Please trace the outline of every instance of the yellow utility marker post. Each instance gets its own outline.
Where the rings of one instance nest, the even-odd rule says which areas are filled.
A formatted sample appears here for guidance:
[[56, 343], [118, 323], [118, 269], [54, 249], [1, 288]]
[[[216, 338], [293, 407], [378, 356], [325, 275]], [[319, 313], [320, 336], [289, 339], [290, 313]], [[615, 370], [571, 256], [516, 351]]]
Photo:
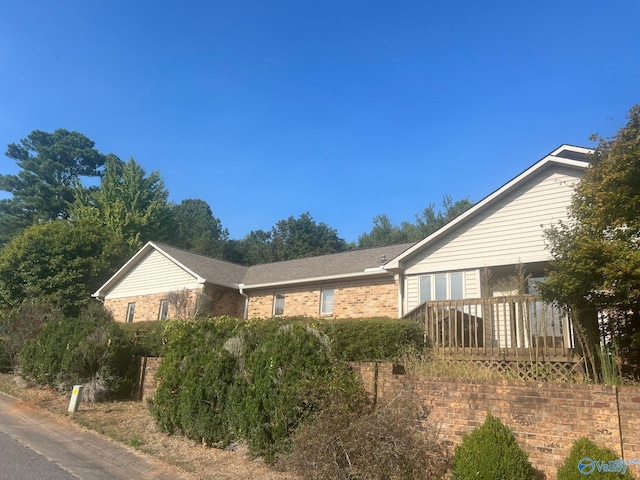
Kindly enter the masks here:
[[78, 411], [78, 407], [80, 402], [80, 399], [82, 394], [83, 386], [81, 385], [75, 385], [73, 388], [72, 394], [68, 408], [68, 412], [75, 413]]

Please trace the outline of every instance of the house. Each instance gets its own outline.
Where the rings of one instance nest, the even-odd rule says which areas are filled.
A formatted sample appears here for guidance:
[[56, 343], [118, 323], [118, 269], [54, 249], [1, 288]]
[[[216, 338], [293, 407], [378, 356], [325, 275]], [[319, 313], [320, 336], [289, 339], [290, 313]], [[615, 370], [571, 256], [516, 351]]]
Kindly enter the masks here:
[[[243, 318], [265, 318], [275, 316], [295, 316], [345, 318], [380, 316], [395, 318], [420, 315], [436, 340], [451, 347], [510, 349], [533, 347], [532, 334], [568, 349], [574, 344], [569, 321], [534, 298], [513, 300], [517, 296], [535, 293], [536, 282], [543, 280], [551, 256], [544, 241], [544, 230], [567, 217], [567, 210], [574, 188], [588, 166], [591, 150], [581, 147], [562, 145], [430, 236], [416, 243], [368, 249], [247, 267], [199, 255], [150, 241], [93, 295], [103, 301], [119, 322], [164, 319], [197, 307], [199, 296], [208, 299], [214, 314], [226, 314]], [[516, 267], [520, 268], [522, 285], [513, 285]]]
[[117, 321], [126, 322], [156, 320], [167, 318], [188, 317], [198, 306], [198, 301], [208, 301], [210, 313], [214, 315], [229, 315], [241, 318], [266, 318], [274, 316], [293, 316], [347, 318], [358, 318], [376, 316], [397, 317], [398, 277], [383, 268], [384, 262], [396, 256], [414, 244], [395, 245], [247, 267], [189, 252], [156, 242], [149, 242], [140, 250], [93, 295], [103, 301]]

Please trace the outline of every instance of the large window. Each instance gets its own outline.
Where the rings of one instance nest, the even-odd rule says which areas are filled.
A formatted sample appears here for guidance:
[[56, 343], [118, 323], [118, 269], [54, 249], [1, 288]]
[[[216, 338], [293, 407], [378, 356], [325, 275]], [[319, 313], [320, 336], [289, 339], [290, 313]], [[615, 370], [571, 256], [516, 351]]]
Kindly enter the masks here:
[[419, 299], [420, 303], [433, 300], [461, 299], [464, 298], [463, 280], [463, 276], [462, 272], [451, 272], [449, 273], [443, 273], [424, 275], [420, 276], [419, 281]]
[[130, 302], [132, 303], [128, 303], [127, 311], [126, 322], [129, 323], [133, 322], [134, 318], [135, 310], [135, 302]]
[[283, 316], [284, 314], [284, 309], [285, 295], [283, 294], [275, 294], [274, 296], [273, 307], [273, 315], [276, 316]]
[[325, 289], [321, 291], [321, 299], [320, 314], [333, 314], [334, 302], [334, 289]]
[[168, 315], [168, 311], [169, 303], [167, 299], [164, 299], [160, 301], [160, 305], [159, 309], [158, 320], [164, 320], [166, 319]]

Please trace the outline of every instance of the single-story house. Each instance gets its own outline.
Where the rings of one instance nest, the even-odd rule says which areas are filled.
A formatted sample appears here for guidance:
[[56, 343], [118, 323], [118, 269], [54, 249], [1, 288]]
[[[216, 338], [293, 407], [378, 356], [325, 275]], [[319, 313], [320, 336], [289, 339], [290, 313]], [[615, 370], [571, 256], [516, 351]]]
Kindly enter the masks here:
[[[513, 295], [515, 287], [508, 282], [518, 264], [526, 268], [528, 293], [534, 293], [535, 283], [544, 277], [551, 256], [543, 238], [545, 229], [566, 219], [574, 188], [588, 166], [591, 150], [582, 147], [562, 145], [431, 235], [417, 243], [374, 248], [248, 267], [199, 255], [155, 242], [149, 242], [93, 294], [112, 311], [117, 321], [126, 322], [161, 319], [187, 313], [197, 307], [197, 297], [205, 295], [213, 314], [226, 314], [243, 318], [265, 318], [275, 316], [293, 316], [347, 318], [378, 316], [401, 318], [428, 302], [475, 299]], [[515, 342], [516, 325], [491, 334], [486, 320], [481, 339], [457, 339], [463, 345], [494, 343], [507, 346]], [[482, 317], [468, 305], [457, 309], [476, 321]], [[512, 321], [516, 314], [503, 311], [492, 322]], [[557, 324], [549, 335], [559, 335]]]

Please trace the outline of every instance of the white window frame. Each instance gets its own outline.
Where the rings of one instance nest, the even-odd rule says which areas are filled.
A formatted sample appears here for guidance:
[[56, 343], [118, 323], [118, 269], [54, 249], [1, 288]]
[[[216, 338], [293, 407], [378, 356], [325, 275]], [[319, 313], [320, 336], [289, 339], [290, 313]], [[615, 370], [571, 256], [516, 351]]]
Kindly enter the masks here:
[[273, 316], [276, 317], [284, 316], [285, 300], [285, 293], [275, 293], [273, 299]]
[[135, 310], [136, 302], [129, 302], [127, 308], [126, 323], [133, 323], [135, 314]]
[[[329, 288], [321, 290], [320, 307], [320, 315], [332, 315], [334, 312], [334, 304], [335, 288]], [[326, 304], [328, 299], [330, 299], [330, 305]]]
[[168, 317], [168, 313], [169, 305], [168, 299], [162, 299], [160, 302], [158, 317], [158, 321], [164, 320]]
[[[459, 276], [461, 281], [460, 287], [461, 289], [461, 297], [456, 299], [461, 299], [465, 298], [465, 276], [463, 271], [455, 271], [453, 272], [442, 272], [430, 274], [419, 275], [418, 280], [418, 289], [419, 303], [421, 304], [427, 301], [438, 300], [452, 300], [452, 276]], [[441, 279], [445, 277], [445, 298], [436, 298], [436, 294], [438, 287], [436, 279]], [[423, 279], [427, 280], [429, 291], [427, 296], [423, 291]]]

